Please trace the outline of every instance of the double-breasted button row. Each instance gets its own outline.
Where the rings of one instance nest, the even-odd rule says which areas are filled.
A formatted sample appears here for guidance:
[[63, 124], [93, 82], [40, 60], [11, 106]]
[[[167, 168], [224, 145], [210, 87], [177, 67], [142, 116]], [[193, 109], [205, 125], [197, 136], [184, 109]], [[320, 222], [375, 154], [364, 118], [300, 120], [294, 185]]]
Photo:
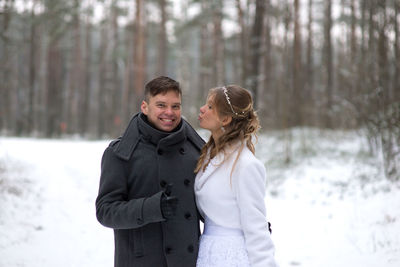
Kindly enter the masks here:
[[[183, 155], [187, 153], [186, 152], [184, 148], [180, 148], [179, 151], [179, 153]], [[158, 155], [163, 155], [164, 152], [163, 149], [158, 149], [157, 152]]]
[[[162, 180], [160, 181], [160, 185], [162, 188], [166, 188], [165, 187], [167, 184], [168, 183], [164, 180]], [[184, 179], [183, 183], [184, 183], [185, 186], [189, 186], [191, 183], [192, 182], [188, 179]]]

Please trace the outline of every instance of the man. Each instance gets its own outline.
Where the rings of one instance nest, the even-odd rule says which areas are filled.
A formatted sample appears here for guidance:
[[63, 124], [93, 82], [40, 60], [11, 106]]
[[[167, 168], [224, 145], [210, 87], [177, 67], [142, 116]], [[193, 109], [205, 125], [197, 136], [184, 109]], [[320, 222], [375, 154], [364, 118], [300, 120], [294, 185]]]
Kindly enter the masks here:
[[114, 263], [115, 267], [186, 267], [195, 266], [198, 251], [199, 225], [199, 219], [195, 203], [194, 190], [194, 171], [199, 154], [204, 142], [191, 126], [181, 116], [181, 98], [182, 94], [179, 83], [167, 77], [162, 76], [154, 79], [145, 85], [145, 99], [141, 105], [141, 113], [136, 114], [131, 120], [123, 136], [112, 142], [105, 151], [102, 160], [99, 192], [96, 202], [96, 213], [98, 221], [105, 226], [114, 229], [115, 243], [115, 254]]

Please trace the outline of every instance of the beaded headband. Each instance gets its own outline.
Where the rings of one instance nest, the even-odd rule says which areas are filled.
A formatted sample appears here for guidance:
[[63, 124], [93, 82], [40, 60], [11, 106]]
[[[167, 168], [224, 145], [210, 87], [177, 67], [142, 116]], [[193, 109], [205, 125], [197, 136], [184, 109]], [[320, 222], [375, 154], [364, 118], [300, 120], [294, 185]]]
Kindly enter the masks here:
[[[222, 89], [225, 95], [227, 101], [234, 115], [235, 114], [236, 116], [240, 116], [239, 115], [238, 113], [234, 111], [233, 107], [230, 101], [230, 97], [228, 95], [228, 89], [224, 86], [222, 86]], [[240, 112], [243, 114], [244, 114], [244, 112]]]

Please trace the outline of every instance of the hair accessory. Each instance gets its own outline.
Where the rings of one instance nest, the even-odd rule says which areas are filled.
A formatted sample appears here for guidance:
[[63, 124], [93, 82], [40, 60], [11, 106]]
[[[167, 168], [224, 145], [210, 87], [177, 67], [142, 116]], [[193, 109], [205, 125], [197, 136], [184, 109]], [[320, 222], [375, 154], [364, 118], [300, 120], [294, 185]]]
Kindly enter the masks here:
[[233, 113], [237, 116], [238, 116], [238, 113], [234, 111], [233, 107], [230, 101], [230, 99], [228, 95], [228, 90], [224, 85], [222, 88], [225, 95], [227, 101]]

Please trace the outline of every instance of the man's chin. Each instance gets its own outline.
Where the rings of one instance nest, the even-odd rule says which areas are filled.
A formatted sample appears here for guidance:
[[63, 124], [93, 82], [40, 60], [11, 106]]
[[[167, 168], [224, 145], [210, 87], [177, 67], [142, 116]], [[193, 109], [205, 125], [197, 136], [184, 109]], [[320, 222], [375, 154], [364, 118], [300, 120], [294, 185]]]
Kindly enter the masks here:
[[172, 124], [170, 125], [158, 125], [158, 129], [162, 131], [169, 132], [174, 130], [177, 126], [178, 125]]

